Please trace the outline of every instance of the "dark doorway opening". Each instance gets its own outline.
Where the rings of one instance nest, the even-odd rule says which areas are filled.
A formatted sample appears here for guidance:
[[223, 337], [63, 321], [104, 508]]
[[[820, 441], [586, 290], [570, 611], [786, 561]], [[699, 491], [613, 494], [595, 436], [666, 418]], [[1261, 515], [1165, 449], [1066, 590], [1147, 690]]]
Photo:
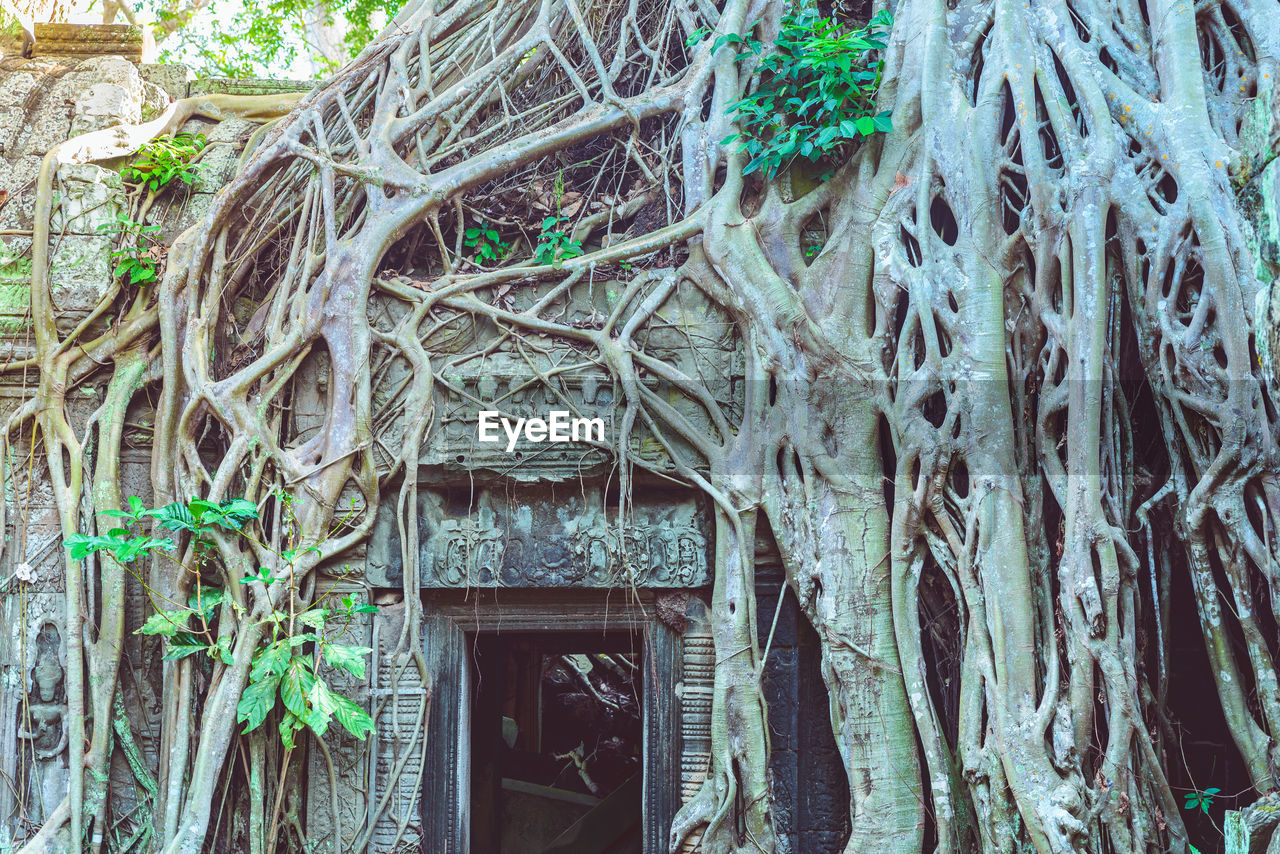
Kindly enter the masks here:
[[471, 636], [471, 854], [640, 854], [642, 849], [643, 681], [642, 634], [622, 631], [554, 633], [479, 633]]

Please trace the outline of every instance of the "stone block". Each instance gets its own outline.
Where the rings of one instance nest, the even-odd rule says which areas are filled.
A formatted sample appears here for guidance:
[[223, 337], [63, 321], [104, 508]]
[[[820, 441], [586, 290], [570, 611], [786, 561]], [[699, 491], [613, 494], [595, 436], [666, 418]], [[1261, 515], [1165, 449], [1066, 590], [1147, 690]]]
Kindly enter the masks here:
[[774, 786], [775, 827], [778, 832], [790, 836], [796, 831], [796, 808], [798, 792], [801, 787], [810, 785], [813, 781], [801, 780], [798, 776], [797, 756], [794, 752], [786, 749], [778, 749], [775, 744], [769, 758], [769, 764]]
[[266, 95], [309, 91], [315, 84], [309, 81], [281, 80], [258, 78], [231, 79], [225, 78], [208, 78], [191, 82], [188, 89], [188, 97], [194, 97], [209, 94]]
[[110, 55], [136, 62], [142, 62], [155, 49], [150, 35], [144, 26], [127, 24], [93, 24], [35, 23], [34, 55], [63, 58]]
[[0, 334], [15, 334], [25, 329], [30, 305], [30, 281], [31, 275], [30, 238], [6, 237], [0, 244]]
[[109, 287], [112, 276], [112, 238], [103, 236], [71, 235], [54, 240], [51, 252], [49, 277], [54, 305], [59, 312], [85, 312], [93, 308]]
[[50, 223], [51, 234], [102, 235], [118, 225], [118, 218], [126, 209], [122, 179], [119, 173], [93, 164], [63, 165], [58, 171], [57, 202]]
[[142, 101], [140, 115], [140, 120], [146, 122], [156, 118], [175, 100], [168, 92], [161, 87], [149, 81], [142, 80]]
[[0, 230], [11, 230], [29, 231], [32, 226], [36, 195], [35, 190], [35, 182], [40, 168], [41, 158], [36, 156], [19, 156], [12, 163], [0, 157], [0, 187], [10, 195], [0, 207]]
[[98, 82], [91, 85], [75, 103], [69, 133], [72, 137], [124, 123], [137, 123], [141, 117], [142, 94], [141, 86], [131, 87], [109, 82]]
[[41, 81], [48, 79], [49, 68], [43, 65], [35, 66], [29, 61], [16, 70], [0, 71], [0, 154], [11, 155], [19, 150], [18, 143], [30, 120], [27, 100]]
[[197, 78], [190, 67], [179, 63], [145, 63], [139, 66], [139, 71], [143, 79], [158, 86], [176, 100], [187, 97], [188, 85]]
[[192, 192], [183, 196], [172, 197], [163, 206], [153, 210], [147, 219], [149, 223], [161, 225], [161, 233], [168, 244], [172, 245], [172, 241], [185, 230], [197, 222], [208, 212], [214, 197], [213, 193]]
[[205, 134], [210, 143], [232, 143], [238, 148], [242, 148], [251, 134], [261, 126], [261, 124], [238, 118], [231, 118], [217, 124]]
[[203, 151], [198, 161], [197, 177], [192, 188], [198, 193], [215, 193], [229, 182], [236, 172], [239, 158], [239, 150], [231, 144], [223, 142], [213, 142]]

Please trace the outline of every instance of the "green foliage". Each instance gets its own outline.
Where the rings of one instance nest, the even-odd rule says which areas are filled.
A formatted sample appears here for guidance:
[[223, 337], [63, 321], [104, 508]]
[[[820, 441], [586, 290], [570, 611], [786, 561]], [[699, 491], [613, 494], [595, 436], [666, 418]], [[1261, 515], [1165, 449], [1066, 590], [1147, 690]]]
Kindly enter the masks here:
[[704, 26], [696, 29], [686, 38], [685, 43], [686, 47], [692, 48], [705, 39], [706, 36], [710, 34], [711, 28]]
[[717, 38], [713, 51], [728, 43], [742, 48], [736, 59], [760, 56], [758, 87], [730, 107], [741, 131], [724, 139], [722, 145], [738, 141], [738, 151], [750, 157], [743, 174], [762, 170], [769, 179], [799, 157], [815, 163], [865, 136], [893, 130], [889, 112], [876, 112], [875, 97], [880, 81], [884, 61], [880, 56], [893, 17], [883, 9], [863, 28], [846, 33], [834, 19], [824, 19], [811, 7], [783, 16], [780, 34], [768, 52], [753, 37], [730, 33]]
[[[284, 709], [278, 729], [284, 746], [291, 749], [295, 746], [294, 733], [307, 726], [318, 736], [323, 736], [334, 719], [355, 738], [362, 739], [374, 729], [372, 718], [354, 702], [334, 692], [315, 668], [313, 656], [301, 649], [307, 643], [316, 643], [324, 660], [332, 668], [363, 679], [366, 666], [365, 658], [373, 651], [369, 647], [341, 644], [323, 634], [326, 625], [333, 619], [343, 620], [342, 634], [355, 614], [377, 612], [376, 606], [357, 604], [352, 596], [341, 599], [339, 608], [314, 607], [293, 615], [279, 610], [271, 614], [272, 634], [270, 641], [255, 651], [248, 685], [237, 707], [237, 720], [244, 724], [246, 733], [262, 725], [278, 703]], [[292, 633], [287, 629], [301, 625], [316, 630], [311, 632]]]
[[568, 259], [584, 255], [580, 241], [572, 240], [561, 224], [567, 225], [571, 218], [559, 214], [546, 217], [543, 221], [539, 241], [534, 250], [534, 258], [537, 263], [557, 265]]
[[134, 221], [123, 215], [118, 215], [116, 223], [104, 223], [97, 228], [101, 232], [123, 235], [121, 248], [112, 251], [109, 256], [117, 261], [112, 275], [123, 278], [130, 285], [149, 285], [157, 280], [160, 263], [164, 257], [166, 249], [159, 235], [160, 229], [159, 225], [148, 225]]
[[511, 250], [510, 243], [501, 239], [500, 233], [485, 221], [481, 220], [478, 226], [465, 229], [463, 237], [463, 244], [473, 250], [473, 259], [476, 263], [489, 264], [502, 261]]
[[1207, 814], [1215, 800], [1215, 796], [1221, 791], [1217, 786], [1200, 791], [1195, 791], [1184, 794], [1184, 809], [1189, 810], [1194, 810], [1198, 809], [1203, 813]]
[[146, 186], [152, 192], [158, 192], [177, 181], [189, 186], [196, 180], [200, 166], [190, 161], [206, 147], [206, 139], [203, 134], [180, 133], [170, 136], [160, 136], [143, 145], [132, 161], [120, 171], [125, 181]]
[[[162, 41], [160, 61], [185, 63], [193, 66], [199, 76], [240, 78], [263, 77], [319, 77], [335, 72], [340, 65], [357, 55], [376, 35], [383, 21], [393, 20], [404, 0], [212, 0], [194, 20], [185, 21], [180, 10], [181, 0], [143, 0], [155, 11], [157, 42]], [[320, 55], [304, 21], [315, 17], [338, 34], [337, 55], [329, 58]], [[166, 27], [179, 27], [165, 39]]]
[[[237, 719], [248, 733], [264, 724], [273, 712], [280, 711], [279, 733], [285, 748], [294, 748], [296, 732], [306, 727], [321, 737], [334, 719], [355, 738], [364, 739], [374, 728], [373, 720], [359, 705], [335, 692], [316, 669], [315, 662], [321, 657], [331, 668], [363, 679], [371, 648], [339, 643], [356, 615], [377, 613], [378, 608], [347, 595], [328, 603], [328, 596], [299, 612], [293, 609], [297, 596], [292, 568], [299, 557], [320, 550], [305, 546], [280, 551], [277, 572], [265, 567], [239, 580], [241, 584], [290, 585], [289, 591], [280, 600], [288, 606], [273, 609], [263, 622], [269, 627], [269, 635], [252, 653], [248, 683], [237, 706]], [[143, 555], [173, 552], [176, 547], [172, 538], [151, 536], [142, 529], [148, 524], [191, 536], [199, 562], [204, 563], [216, 532], [252, 539], [248, 526], [259, 517], [255, 503], [239, 498], [216, 502], [198, 498], [148, 510], [139, 498], [130, 496], [127, 510], [107, 510], [99, 515], [124, 521], [101, 537], [75, 533], [63, 542], [75, 560], [101, 551], [125, 566]], [[234, 628], [219, 629], [219, 614], [227, 607], [242, 617], [246, 610], [226, 588], [203, 584], [198, 573], [196, 587], [184, 606], [158, 608], [136, 632], [165, 639], [164, 660], [178, 660], [201, 654], [228, 667], [236, 664]]]

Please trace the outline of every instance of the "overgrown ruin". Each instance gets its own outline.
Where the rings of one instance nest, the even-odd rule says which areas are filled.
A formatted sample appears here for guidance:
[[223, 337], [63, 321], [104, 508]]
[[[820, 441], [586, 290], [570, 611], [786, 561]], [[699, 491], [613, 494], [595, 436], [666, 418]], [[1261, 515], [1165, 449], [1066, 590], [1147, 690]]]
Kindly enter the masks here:
[[[464, 0], [412, 3], [358, 59], [313, 90], [285, 83], [192, 79], [141, 54], [80, 56], [73, 50], [0, 61], [0, 352], [7, 419], [0, 565], [0, 852], [1206, 852], [1219, 837], [1230, 853], [1280, 851], [1279, 518], [1274, 403], [1278, 271], [1276, 56], [1280, 55], [1280, 7], [1271, 3], [898, 2], [876, 102], [893, 113], [819, 168], [796, 163], [775, 178], [750, 169], [732, 145], [733, 105], [757, 82], [751, 53], [722, 47], [718, 34], [774, 38], [788, 7], [771, 1]], [[245, 520], [153, 547], [135, 561], [89, 550], [78, 558], [63, 541], [76, 535], [118, 538], [103, 511], [247, 499]], [[364, 740], [308, 717], [324, 692], [245, 712], [253, 686], [277, 692], [263, 649], [307, 658], [331, 690], [373, 717]], [[148, 141], [179, 132], [204, 134], [191, 184], [148, 191], [120, 174]], [[604, 438], [479, 441], [480, 412], [544, 418], [551, 410], [604, 422]], [[174, 633], [138, 634], [157, 612], [175, 609], [202, 648], [173, 656]], [[145, 231], [155, 282], [134, 283], [116, 266]], [[343, 670], [321, 652], [328, 630], [366, 654]], [[128, 27], [87, 35], [85, 53], [132, 38]], [[823, 8], [852, 27], [872, 9]]]

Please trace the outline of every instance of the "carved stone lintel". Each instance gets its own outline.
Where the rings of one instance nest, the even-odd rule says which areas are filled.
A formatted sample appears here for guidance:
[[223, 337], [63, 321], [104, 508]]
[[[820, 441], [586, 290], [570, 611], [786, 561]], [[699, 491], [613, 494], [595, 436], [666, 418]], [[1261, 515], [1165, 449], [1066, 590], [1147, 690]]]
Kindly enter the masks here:
[[[634, 497], [626, 519], [619, 523], [616, 509], [607, 507], [601, 491], [584, 488], [553, 492], [516, 487], [508, 490], [480, 488], [460, 505], [451, 491], [424, 490], [419, 499], [420, 578], [422, 587], [606, 587], [691, 588], [710, 583], [706, 512], [696, 500], [685, 494]], [[399, 538], [392, 515], [381, 513], [368, 558], [369, 582], [383, 587], [403, 584]]]
[[56, 23], [36, 23], [33, 56], [78, 58], [105, 55], [118, 55], [134, 62], [149, 60], [154, 52], [154, 44], [146, 28], [140, 25], [116, 24], [101, 24], [95, 25]]

